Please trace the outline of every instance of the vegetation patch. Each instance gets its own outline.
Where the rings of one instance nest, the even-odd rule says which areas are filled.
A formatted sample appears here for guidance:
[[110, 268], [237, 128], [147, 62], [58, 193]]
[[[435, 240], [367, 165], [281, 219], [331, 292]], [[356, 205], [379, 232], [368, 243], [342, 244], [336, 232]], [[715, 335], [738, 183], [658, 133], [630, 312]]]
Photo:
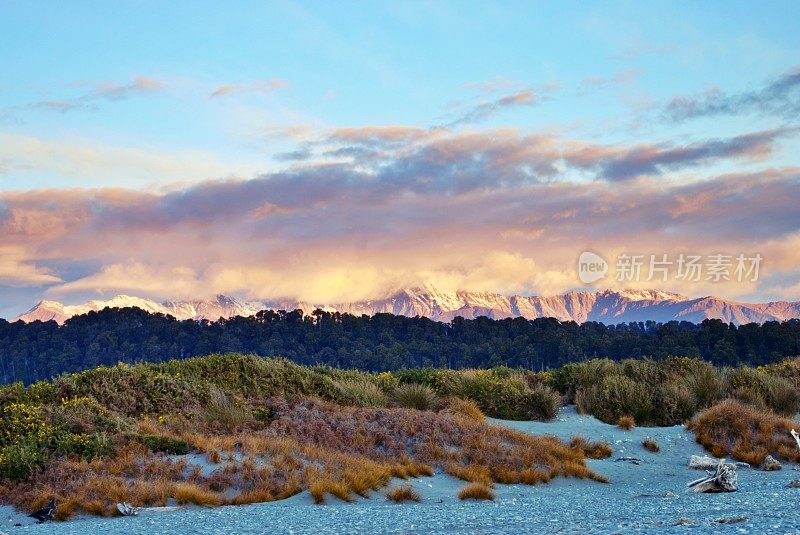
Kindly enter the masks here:
[[762, 464], [767, 455], [794, 462], [800, 462], [800, 449], [790, 433], [792, 429], [797, 427], [797, 423], [768, 411], [743, 404], [737, 400], [730, 399], [721, 402], [697, 415], [690, 423], [688, 428], [695, 433], [697, 442], [716, 457], [732, 456], [734, 459], [758, 466]]
[[[307, 490], [318, 504], [335, 499], [350, 501], [386, 487], [393, 478], [404, 479], [431, 476], [436, 468], [489, 488], [498, 483], [541, 484], [559, 476], [605, 480], [586, 466], [586, 450], [572, 448], [553, 437], [538, 437], [486, 423], [478, 401], [471, 397], [441, 396], [432, 384], [408, 382], [408, 375], [375, 374], [318, 367], [308, 369], [284, 360], [229, 354], [154, 364], [101, 368], [28, 386], [12, 385], [0, 389], [0, 501], [30, 512], [56, 499], [58, 520], [80, 514], [113, 515], [119, 501], [138, 506], [162, 506], [171, 502], [209, 506], [279, 500]], [[435, 377], [491, 385], [489, 391], [513, 393], [492, 407], [514, 406], [529, 393], [551, 387], [530, 383], [523, 372], [505, 370], [432, 373], [425, 381]], [[210, 464], [197, 463], [188, 453], [204, 456]]]
[[460, 489], [458, 493], [458, 498], [461, 500], [495, 500], [495, 493], [489, 486], [483, 483], [469, 483]]
[[401, 485], [393, 489], [386, 493], [386, 498], [396, 503], [400, 503], [409, 501], [418, 502], [422, 500], [421, 496], [415, 491], [411, 485]]
[[642, 446], [648, 451], [652, 453], [656, 453], [660, 452], [660, 448], [657, 442], [653, 439], [649, 437], [642, 441]]

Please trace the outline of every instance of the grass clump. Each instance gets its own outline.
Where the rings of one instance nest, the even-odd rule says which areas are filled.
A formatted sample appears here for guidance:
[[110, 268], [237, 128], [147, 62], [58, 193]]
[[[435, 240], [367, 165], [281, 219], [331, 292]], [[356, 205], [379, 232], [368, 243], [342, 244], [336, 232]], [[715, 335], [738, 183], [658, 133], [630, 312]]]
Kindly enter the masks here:
[[409, 501], [418, 502], [422, 500], [420, 494], [415, 491], [411, 485], [401, 485], [393, 489], [386, 493], [386, 498], [396, 503], [400, 503]]
[[353, 379], [345, 379], [336, 381], [336, 385], [341, 389], [349, 403], [356, 406], [365, 407], [385, 407], [389, 405], [389, 398], [385, 392], [377, 385], [364, 378], [357, 378]]
[[464, 416], [474, 421], [483, 422], [487, 419], [477, 404], [473, 400], [451, 397], [444, 400], [444, 411], [454, 414]]
[[433, 410], [438, 403], [438, 399], [433, 389], [423, 384], [409, 383], [397, 385], [393, 396], [395, 403], [400, 407], [409, 409], [424, 410]]
[[621, 429], [628, 431], [633, 429], [635, 425], [635, 421], [633, 417], [625, 415], [619, 418], [617, 422], [617, 426]]
[[642, 441], [642, 446], [648, 451], [652, 453], [656, 453], [660, 452], [660, 448], [657, 442], [649, 437]]
[[495, 499], [495, 493], [489, 486], [483, 483], [475, 482], [477, 483], [469, 483], [460, 489], [458, 493], [458, 498], [461, 500], [488, 500], [490, 501]]
[[602, 459], [609, 458], [613, 453], [613, 448], [608, 442], [588, 442], [583, 436], [573, 436], [569, 445], [573, 449], [579, 452], [585, 457], [593, 459]]
[[697, 442], [716, 457], [731, 456], [735, 459], [759, 467], [768, 454], [787, 461], [800, 462], [800, 451], [789, 432], [798, 425], [794, 421], [777, 415], [772, 412], [746, 405], [737, 400], [729, 399], [719, 403], [697, 415], [690, 423], [688, 428], [695, 433]]

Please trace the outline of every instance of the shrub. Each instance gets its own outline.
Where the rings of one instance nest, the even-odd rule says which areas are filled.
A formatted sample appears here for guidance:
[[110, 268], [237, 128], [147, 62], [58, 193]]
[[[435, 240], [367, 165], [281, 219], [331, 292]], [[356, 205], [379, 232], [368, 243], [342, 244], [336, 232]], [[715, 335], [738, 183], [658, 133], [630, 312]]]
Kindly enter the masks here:
[[651, 421], [652, 407], [652, 398], [650, 392], [646, 386], [625, 376], [617, 375], [609, 375], [604, 378], [601, 383], [585, 390], [581, 390], [576, 397], [576, 403], [580, 402], [578, 406], [580, 411], [588, 413], [607, 423], [615, 423], [623, 416], [631, 416], [637, 421], [645, 423]]
[[660, 451], [660, 447], [654, 439], [647, 437], [642, 443], [643, 447], [648, 451], [652, 453], [657, 453]]
[[48, 454], [44, 451], [32, 441], [21, 441], [4, 447], [0, 451], [0, 479], [21, 480], [26, 478], [47, 460]]
[[663, 426], [672, 425], [684, 422], [691, 418], [695, 413], [697, 409], [697, 401], [692, 391], [685, 384], [680, 381], [675, 381], [656, 387], [653, 394], [652, 413], [651, 421], [646, 423]]
[[630, 416], [621, 416], [617, 422], [617, 426], [622, 429], [627, 431], [633, 429], [635, 422], [634, 418]]
[[386, 493], [386, 498], [397, 503], [408, 501], [421, 502], [421, 496], [415, 491], [411, 485], [403, 485], [395, 488]]
[[560, 395], [544, 384], [539, 384], [523, 393], [523, 404], [522, 411], [527, 417], [526, 419], [533, 420], [548, 421], [555, 418], [561, 405], [561, 400]]
[[706, 408], [714, 404], [725, 396], [726, 387], [725, 382], [721, 376], [719, 371], [713, 367], [710, 363], [695, 359], [691, 359], [687, 364], [687, 370], [685, 374], [678, 379], [678, 384], [684, 387], [693, 395], [698, 408]]
[[450, 371], [443, 372], [436, 378], [437, 390], [441, 395], [452, 396], [475, 401], [483, 413], [494, 418], [517, 420], [548, 420], [554, 418], [560, 406], [560, 396], [548, 386], [540, 383], [531, 388], [526, 375], [503, 368], [498, 370], [476, 370]]
[[474, 500], [495, 500], [495, 493], [490, 487], [483, 483], [469, 483], [461, 488], [458, 493], [458, 499], [463, 500], [471, 499]]
[[230, 433], [252, 418], [252, 414], [248, 407], [244, 404], [230, 399], [226, 393], [221, 390], [214, 388], [211, 392], [210, 396], [204, 407], [203, 414], [206, 421], [211, 426]]
[[394, 392], [394, 400], [397, 405], [403, 408], [421, 410], [433, 410], [436, 406], [438, 402], [438, 398], [431, 388], [423, 384], [405, 383], [398, 386]]
[[165, 436], [151, 435], [145, 435], [140, 438], [142, 442], [150, 451], [178, 455], [188, 454], [189, 450], [188, 444], [186, 441]]
[[365, 407], [386, 407], [389, 403], [388, 397], [380, 387], [373, 383], [363, 378], [349, 379], [336, 381], [336, 385], [341, 389], [348, 403], [356, 406]]
[[792, 416], [797, 413], [800, 408], [800, 393], [797, 389], [788, 379], [775, 375], [771, 375], [760, 370], [747, 367], [742, 367], [730, 372], [730, 385], [736, 398], [753, 405], [772, 409], [776, 413], [788, 416]]
[[736, 400], [728, 399], [717, 404], [697, 415], [690, 423], [688, 428], [695, 433], [696, 440], [715, 456], [720, 457], [730, 455], [735, 459], [755, 465], [761, 465], [766, 455], [770, 455], [793, 462], [800, 462], [800, 451], [790, 433], [791, 429], [798, 425], [792, 420], [780, 417], [769, 411], [745, 405]]

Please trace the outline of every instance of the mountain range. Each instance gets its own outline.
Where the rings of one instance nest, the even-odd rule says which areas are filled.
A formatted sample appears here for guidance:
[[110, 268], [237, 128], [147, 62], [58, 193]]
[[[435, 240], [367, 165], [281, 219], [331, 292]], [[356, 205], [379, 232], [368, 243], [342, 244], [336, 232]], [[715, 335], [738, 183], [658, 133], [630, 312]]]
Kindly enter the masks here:
[[384, 299], [335, 304], [317, 304], [294, 301], [258, 301], [244, 302], [221, 294], [210, 300], [191, 300], [158, 302], [138, 297], [119, 295], [109, 300], [93, 300], [77, 305], [68, 305], [55, 301], [44, 300], [16, 319], [27, 322], [54, 320], [60, 324], [70, 317], [110, 307], [137, 307], [149, 312], [169, 314], [179, 319], [215, 319], [252, 315], [263, 309], [284, 310], [300, 309], [307, 313], [320, 309], [358, 315], [384, 313], [408, 316], [424, 316], [439, 321], [450, 321], [455, 317], [473, 318], [483, 316], [498, 319], [521, 316], [530, 319], [548, 317], [579, 322], [594, 321], [610, 324], [652, 320], [662, 322], [674, 320], [698, 323], [705, 319], [716, 318], [737, 324], [800, 318], [800, 302], [740, 303], [711, 296], [694, 298], [657, 290], [608, 290], [593, 292], [572, 292], [550, 296], [508, 296], [488, 292], [442, 291], [432, 287], [401, 290]]

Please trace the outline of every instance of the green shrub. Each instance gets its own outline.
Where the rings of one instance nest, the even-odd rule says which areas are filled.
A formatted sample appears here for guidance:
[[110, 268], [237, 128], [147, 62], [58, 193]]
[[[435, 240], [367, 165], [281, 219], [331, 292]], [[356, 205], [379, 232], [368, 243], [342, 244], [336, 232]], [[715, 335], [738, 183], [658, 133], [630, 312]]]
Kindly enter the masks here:
[[679, 381], [667, 383], [653, 390], [652, 415], [652, 421], [646, 423], [663, 426], [672, 425], [684, 422], [691, 418], [695, 413], [697, 409], [697, 403], [693, 393], [689, 389], [686, 385]]
[[771, 375], [761, 370], [747, 367], [741, 367], [729, 372], [729, 381], [735, 398], [759, 407], [769, 408], [779, 414], [792, 416], [797, 413], [800, 408], [800, 394], [792, 383], [787, 379], [777, 375]]
[[32, 440], [26, 440], [13, 443], [0, 449], [0, 479], [22, 480], [28, 477], [31, 473], [42, 465], [49, 457], [48, 453], [44, 450]]
[[561, 400], [560, 395], [547, 385], [541, 384], [523, 391], [522, 395], [523, 399], [523, 405], [520, 410], [525, 413], [527, 420], [533, 420], [548, 421], [553, 419], [557, 416]]
[[603, 379], [600, 384], [581, 391], [575, 396], [579, 411], [591, 414], [606, 423], [615, 423], [623, 416], [632, 416], [639, 425], [650, 423], [652, 419], [652, 396], [646, 385], [637, 382], [625, 376], [619, 375], [609, 375]]
[[189, 450], [187, 442], [179, 439], [174, 439], [169, 437], [157, 435], [143, 435], [141, 438], [142, 443], [150, 450], [154, 452], [160, 452], [169, 454], [180, 455], [188, 454]]
[[709, 407], [714, 404], [725, 396], [726, 388], [725, 382], [721, 376], [720, 372], [709, 363], [695, 359], [691, 359], [692, 362], [687, 364], [689, 367], [685, 374], [678, 379], [679, 384], [686, 388], [694, 396], [697, 407], [701, 409]]
[[56, 448], [58, 453], [69, 456], [76, 455], [88, 459], [100, 456], [109, 455], [112, 451], [112, 444], [106, 433], [84, 434], [65, 433], [56, 437]]
[[389, 399], [385, 392], [374, 383], [363, 377], [352, 379], [337, 380], [335, 384], [343, 392], [348, 404], [364, 407], [386, 407], [389, 403]]

